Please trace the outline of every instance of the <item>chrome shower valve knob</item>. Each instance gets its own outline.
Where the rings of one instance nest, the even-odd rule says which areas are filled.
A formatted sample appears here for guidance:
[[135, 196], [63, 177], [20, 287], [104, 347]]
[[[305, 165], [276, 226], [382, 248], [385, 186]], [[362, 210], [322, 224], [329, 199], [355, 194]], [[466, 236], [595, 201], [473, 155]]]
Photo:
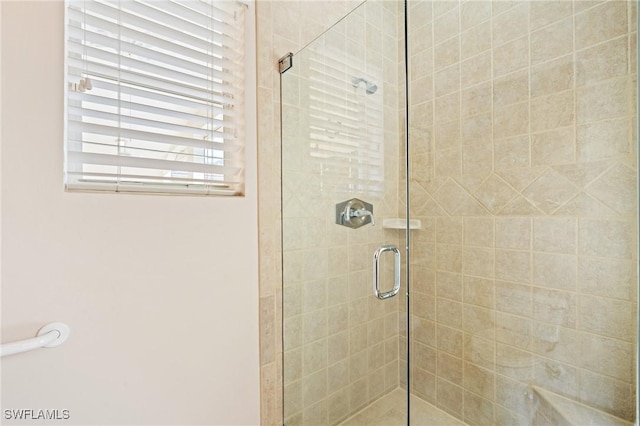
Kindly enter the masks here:
[[336, 205], [336, 224], [346, 226], [355, 229], [370, 223], [371, 225], [375, 225], [375, 222], [373, 212], [373, 206], [369, 203], [363, 201], [356, 198], [342, 202]]

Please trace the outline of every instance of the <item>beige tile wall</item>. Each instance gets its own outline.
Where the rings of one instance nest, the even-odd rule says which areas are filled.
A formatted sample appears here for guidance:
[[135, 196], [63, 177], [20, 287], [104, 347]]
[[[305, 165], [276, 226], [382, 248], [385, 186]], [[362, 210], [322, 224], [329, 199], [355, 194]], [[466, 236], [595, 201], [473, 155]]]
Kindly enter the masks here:
[[[382, 301], [372, 295], [372, 255], [377, 248], [386, 244], [399, 245], [399, 231], [384, 229], [383, 219], [398, 217], [398, 169], [400, 148], [398, 83], [400, 3], [372, 1], [357, 9], [294, 57], [294, 67], [282, 76], [282, 152], [284, 339], [284, 408], [285, 424], [329, 425], [338, 423], [398, 386], [399, 369], [398, 303], [405, 301], [400, 297]], [[355, 196], [373, 204], [377, 224], [355, 229], [335, 225], [335, 205]], [[351, 154], [339, 154], [346, 145], [352, 149], [357, 140], [369, 146], [379, 145], [380, 161], [367, 166], [356, 165], [367, 153], [363, 145], [357, 148], [357, 159]], [[351, 77], [364, 77], [378, 85], [375, 94], [365, 94], [364, 84], [353, 88]], [[382, 284], [388, 291], [393, 279], [392, 268], [388, 266], [382, 276]], [[350, 155], [349, 170], [337, 162], [340, 155]], [[335, 131], [336, 126], [353, 134], [348, 140]], [[384, 255], [381, 263], [392, 265], [392, 256]], [[333, 155], [328, 163], [315, 153]], [[327, 150], [338, 143], [344, 143], [336, 152]], [[320, 151], [316, 144], [328, 145]], [[381, 182], [375, 178], [383, 172]]]
[[261, 356], [261, 416], [263, 425], [277, 425], [283, 423], [282, 382], [282, 333], [281, 302], [282, 294], [280, 186], [280, 85], [277, 63], [278, 59], [288, 52], [297, 52], [359, 4], [358, 0], [309, 1], [292, 0], [281, 1], [258, 0], [256, 5], [257, 21], [258, 113], [259, 217], [260, 239], [260, 334]]
[[414, 232], [412, 294], [413, 345], [412, 388], [415, 393], [470, 424], [527, 424], [532, 414], [528, 394], [530, 385], [542, 387], [631, 421], [634, 416], [635, 283], [637, 271], [635, 219], [637, 215], [635, 118], [636, 68], [635, 2], [529, 1], [454, 1], [442, 2], [412, 1], [410, 5], [411, 83], [412, 214], [425, 224], [424, 229]]

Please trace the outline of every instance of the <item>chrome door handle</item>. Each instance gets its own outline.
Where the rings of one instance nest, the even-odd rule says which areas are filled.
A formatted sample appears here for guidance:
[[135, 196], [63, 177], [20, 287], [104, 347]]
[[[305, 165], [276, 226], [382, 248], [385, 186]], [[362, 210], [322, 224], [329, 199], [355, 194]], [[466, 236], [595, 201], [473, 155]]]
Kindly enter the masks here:
[[[379, 299], [383, 300], [394, 296], [400, 291], [400, 252], [397, 247], [390, 245], [382, 246], [375, 251], [373, 257], [373, 291], [375, 296]], [[387, 251], [392, 251], [395, 257], [394, 268], [394, 285], [391, 291], [380, 293], [380, 267], [379, 260], [382, 254]]]

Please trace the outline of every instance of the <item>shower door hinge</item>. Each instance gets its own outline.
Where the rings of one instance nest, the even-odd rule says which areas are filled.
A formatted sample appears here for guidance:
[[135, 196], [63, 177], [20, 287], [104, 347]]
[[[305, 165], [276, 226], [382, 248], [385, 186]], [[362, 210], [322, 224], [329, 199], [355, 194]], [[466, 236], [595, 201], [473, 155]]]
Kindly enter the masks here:
[[293, 66], [293, 53], [290, 52], [281, 58], [279, 60], [279, 70], [280, 74], [282, 74], [288, 70]]

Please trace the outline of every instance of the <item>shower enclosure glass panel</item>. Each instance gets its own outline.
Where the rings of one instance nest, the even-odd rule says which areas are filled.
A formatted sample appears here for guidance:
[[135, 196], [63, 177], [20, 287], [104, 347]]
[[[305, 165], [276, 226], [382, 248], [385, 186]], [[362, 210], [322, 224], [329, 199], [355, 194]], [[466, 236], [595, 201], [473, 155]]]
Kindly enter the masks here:
[[637, 228], [636, 56], [637, 52], [636, 1], [589, 2], [587, 1], [409, 1], [410, 125], [411, 216], [426, 225], [412, 234], [412, 321], [425, 321], [434, 333], [423, 338], [413, 329], [411, 343], [412, 393], [470, 425], [614, 424], [635, 419]]
[[[293, 67], [282, 74], [283, 354], [284, 422], [288, 425], [382, 424], [387, 425], [449, 425], [632, 424], [636, 415], [638, 234], [637, 131], [637, 2], [615, 1], [378, 1], [368, 0], [311, 44], [293, 56]], [[400, 293], [383, 301], [374, 295], [373, 278], [380, 274], [379, 296], [393, 289], [396, 274], [394, 246], [400, 254]], [[379, 253], [379, 269], [374, 268], [374, 253]]]
[[[293, 66], [281, 75], [282, 105], [283, 316], [284, 326], [284, 424], [333, 425], [348, 420], [364, 425], [387, 418], [387, 424], [407, 424], [406, 359], [406, 260], [404, 188], [406, 169], [401, 165], [405, 150], [404, 121], [403, 3], [369, 1], [356, 9], [323, 35], [292, 57]], [[390, 297], [396, 277], [400, 277], [400, 292]], [[379, 278], [378, 297], [374, 296], [374, 270]], [[377, 251], [377, 265], [374, 269], [374, 256]], [[375, 401], [375, 410], [367, 409]]]

